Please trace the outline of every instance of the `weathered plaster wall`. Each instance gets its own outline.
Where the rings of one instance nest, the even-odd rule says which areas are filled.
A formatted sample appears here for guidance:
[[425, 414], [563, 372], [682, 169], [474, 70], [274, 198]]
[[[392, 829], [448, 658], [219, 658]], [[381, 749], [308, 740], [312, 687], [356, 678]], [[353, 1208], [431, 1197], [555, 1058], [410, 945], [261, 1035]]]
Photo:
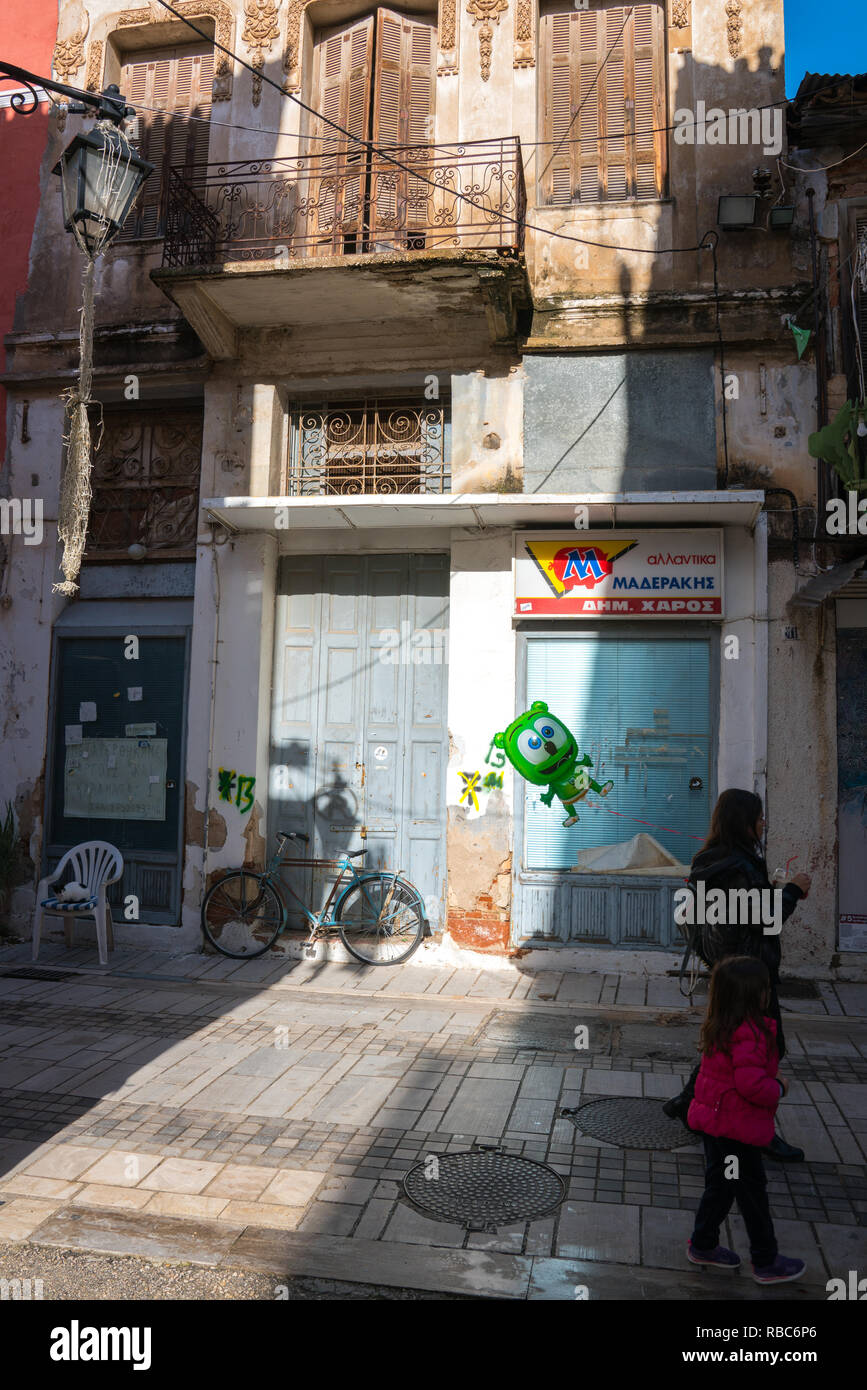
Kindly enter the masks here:
[[452, 408], [451, 451], [452, 492], [509, 492], [522, 490], [523, 435], [523, 368], [504, 366], [499, 369], [451, 374]]
[[19, 886], [12, 903], [12, 926], [19, 932], [29, 925], [43, 841], [43, 786], [48, 704], [52, 625], [68, 602], [52, 592], [52, 584], [61, 577], [57, 570], [59, 555], [56, 532], [56, 501], [59, 482], [59, 438], [62, 431], [63, 407], [57, 399], [40, 394], [31, 400], [28, 418], [29, 441], [22, 442], [20, 429], [15, 429], [14, 398], [10, 398], [7, 467], [0, 494], [42, 506], [42, 538], [40, 544], [27, 544], [23, 533], [3, 536], [0, 597], [0, 807], [11, 801], [18, 819], [20, 839], [32, 876]]
[[[783, 965], [826, 975], [836, 950], [836, 826], [837, 804], [835, 667], [835, 633], [833, 611], [796, 610], [787, 614], [785, 606], [796, 586], [804, 582], [795, 576], [790, 560], [777, 560], [769, 566], [769, 716], [768, 861], [771, 872], [794, 855], [799, 855], [790, 872], [807, 871], [814, 877], [810, 894], [783, 929]], [[798, 640], [785, 639], [784, 630], [790, 623], [797, 626]]]
[[450, 609], [449, 708], [450, 751], [447, 782], [448, 839], [448, 932], [456, 944], [484, 951], [509, 949], [512, 832], [512, 773], [506, 767], [503, 790], [480, 794], [478, 811], [461, 799], [465, 784], [458, 772], [480, 770], [483, 778], [490, 768], [485, 762], [494, 733], [515, 718], [515, 640], [512, 626], [511, 533], [505, 532], [491, 536], [453, 537]]
[[731, 787], [741, 787], [763, 794], [767, 754], [767, 687], [766, 586], [766, 519], [761, 516], [753, 535], [743, 528], [727, 528], [725, 532], [724, 577], [725, 593], [725, 618], [720, 629], [720, 719], [717, 752], [717, 785], [720, 792]]
[[527, 492], [612, 492], [714, 489], [716, 480], [713, 366], [712, 353], [706, 352], [650, 352], [598, 355], [541, 355], [525, 357], [524, 478]]

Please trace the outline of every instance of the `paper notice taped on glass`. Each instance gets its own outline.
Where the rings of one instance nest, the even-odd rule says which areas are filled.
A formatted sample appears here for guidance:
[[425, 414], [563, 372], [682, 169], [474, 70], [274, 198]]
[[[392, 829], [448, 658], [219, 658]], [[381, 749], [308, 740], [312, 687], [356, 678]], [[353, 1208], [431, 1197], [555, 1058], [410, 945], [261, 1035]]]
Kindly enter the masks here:
[[685, 877], [689, 872], [689, 866], [681, 862], [653, 837], [645, 832], [640, 832], [627, 841], [578, 851], [572, 871], [592, 873], [615, 872], [649, 873]]
[[77, 746], [66, 746], [63, 814], [67, 817], [130, 820], [163, 821], [166, 815], [166, 793], [167, 739], [154, 739], [144, 742], [120, 738], [85, 739]]

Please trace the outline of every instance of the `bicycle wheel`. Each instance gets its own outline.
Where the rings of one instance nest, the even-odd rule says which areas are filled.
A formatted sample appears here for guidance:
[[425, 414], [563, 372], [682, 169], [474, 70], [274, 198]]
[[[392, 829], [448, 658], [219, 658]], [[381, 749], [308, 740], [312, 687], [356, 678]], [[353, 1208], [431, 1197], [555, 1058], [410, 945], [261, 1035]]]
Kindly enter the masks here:
[[348, 889], [338, 902], [335, 914], [341, 940], [353, 957], [366, 964], [393, 965], [406, 961], [420, 945], [425, 933], [425, 919], [417, 891], [407, 882], [390, 873], [366, 875]]
[[256, 957], [269, 950], [284, 924], [284, 904], [274, 887], [260, 875], [246, 870], [238, 870], [230, 873], [213, 885], [205, 896], [202, 907], [202, 925], [205, 936], [218, 951], [227, 956], [239, 959]]

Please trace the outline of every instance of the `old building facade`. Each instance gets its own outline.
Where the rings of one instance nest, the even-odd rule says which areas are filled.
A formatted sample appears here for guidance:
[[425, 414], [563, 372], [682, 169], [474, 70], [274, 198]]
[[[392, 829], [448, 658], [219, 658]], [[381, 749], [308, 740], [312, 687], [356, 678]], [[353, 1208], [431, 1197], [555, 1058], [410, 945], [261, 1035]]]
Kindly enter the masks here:
[[[108, 838], [123, 851], [127, 871], [115, 895], [115, 937], [160, 947], [195, 947], [203, 889], [226, 868], [264, 862], [279, 828], [305, 829], [321, 855], [364, 846], [372, 863], [401, 864], [425, 895], [437, 949], [482, 951], [495, 963], [517, 950], [555, 951], [562, 963], [667, 969], [678, 942], [671, 901], [720, 789], [744, 785], [768, 798], [770, 860], [813, 869], [814, 888], [786, 942], [787, 962], [811, 974], [859, 970], [864, 940], [838, 936], [836, 643], [822, 604], [792, 618], [788, 601], [819, 569], [804, 546], [794, 569], [783, 487], [800, 510], [817, 506], [817, 470], [806, 443], [817, 424], [815, 363], [797, 359], [789, 326], [811, 288], [798, 231], [770, 225], [765, 170], [786, 156], [782, 0], [653, 0], [627, 7], [602, 0], [446, 0], [383, 8], [355, 0], [176, 0], [121, 10], [106, 0], [73, 0], [63, 22], [87, 34], [70, 81], [95, 90], [115, 80], [137, 111], [134, 138], [156, 169], [122, 236], [98, 262], [96, 393], [102, 405], [90, 536], [78, 599], [53, 594], [64, 390], [76, 371], [79, 256], [63, 229], [50, 171], [79, 119], [51, 129], [29, 283], [7, 342], [9, 410], [27, 393], [30, 439], [10, 433], [7, 468], [14, 495], [45, 499], [43, 544], [12, 543], [7, 576], [4, 769], [36, 874], [80, 838]], [[539, 699], [573, 731], [607, 797], [588, 795], [572, 825], [508, 764], [494, 737]], [[721, 197], [746, 199], [756, 225], [719, 228]], [[18, 924], [30, 920], [33, 885], [16, 894]]]

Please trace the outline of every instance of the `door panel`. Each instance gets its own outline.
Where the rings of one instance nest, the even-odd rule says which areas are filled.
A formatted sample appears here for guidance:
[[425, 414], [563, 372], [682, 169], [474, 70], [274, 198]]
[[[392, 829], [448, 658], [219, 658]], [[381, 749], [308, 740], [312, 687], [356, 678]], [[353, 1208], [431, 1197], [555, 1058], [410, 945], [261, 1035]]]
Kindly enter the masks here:
[[[839, 918], [839, 950], [867, 952], [867, 628], [841, 628], [837, 630], [837, 739], [838, 761]], [[800, 862], [808, 863], [816, 848], [808, 840]]]
[[421, 249], [424, 245], [424, 231], [429, 224], [427, 170], [426, 147], [433, 142], [432, 118], [435, 109], [436, 25], [380, 8], [377, 12], [376, 60], [373, 81], [373, 140], [378, 147], [413, 147], [399, 155], [400, 162], [418, 164], [420, 178], [381, 161], [372, 171], [369, 216], [370, 238], [375, 248], [386, 250], [391, 247]]
[[[122, 920], [124, 897], [134, 894], [139, 900], [139, 921], [173, 925], [180, 919], [180, 821], [182, 805], [187, 642], [183, 636], [140, 636], [138, 660], [126, 660], [123, 637], [59, 638], [57, 646], [56, 706], [48, 825], [47, 866], [53, 868], [67, 849], [92, 839], [104, 840], [119, 848], [124, 860], [124, 876], [108, 892], [117, 920]], [[165, 741], [165, 788], [164, 815], [135, 817], [130, 811], [150, 799], [142, 782], [155, 780], [157, 774], [144, 767], [149, 743]], [[87, 777], [85, 754], [101, 766], [106, 747], [101, 740], [109, 740], [106, 777], [116, 778], [110, 790], [111, 814], [67, 814], [68, 789], [72, 808], [85, 804], [106, 806], [105, 784]], [[129, 744], [142, 748], [140, 771], [124, 772]], [[73, 795], [73, 775], [93, 787]]]
[[[369, 557], [285, 557], [281, 562], [277, 604], [270, 816], [271, 838], [277, 829], [296, 828], [311, 834], [311, 853], [330, 858], [348, 849], [367, 848], [366, 867], [404, 868], [429, 902], [432, 921], [441, 922], [445, 877], [445, 799], [447, 667], [446, 652], [449, 569], [445, 556], [390, 555]], [[321, 900], [324, 874], [312, 885], [315, 905]], [[301, 872], [290, 880], [300, 891], [305, 879]]]
[[[318, 156], [311, 185], [311, 224], [307, 230], [307, 237], [312, 239], [311, 254], [340, 254], [355, 251], [363, 234], [365, 187], [364, 149], [353, 140], [349, 140], [324, 121], [317, 120], [315, 130]], [[370, 85], [373, 55], [374, 17], [367, 17], [322, 33], [315, 48], [315, 109], [360, 140], [370, 140]]]
[[[380, 8], [375, 15], [319, 33], [316, 43], [314, 107], [361, 139], [385, 148], [413, 146], [400, 157], [403, 163], [415, 161], [422, 176], [427, 166], [426, 146], [432, 142], [436, 65], [436, 27], [434, 22]], [[367, 249], [421, 248], [430, 219], [427, 206], [428, 185], [422, 179], [372, 155], [353, 140], [341, 137], [321, 119], [315, 128], [318, 155], [312, 192], [313, 224], [307, 232], [324, 254], [353, 254]]]

